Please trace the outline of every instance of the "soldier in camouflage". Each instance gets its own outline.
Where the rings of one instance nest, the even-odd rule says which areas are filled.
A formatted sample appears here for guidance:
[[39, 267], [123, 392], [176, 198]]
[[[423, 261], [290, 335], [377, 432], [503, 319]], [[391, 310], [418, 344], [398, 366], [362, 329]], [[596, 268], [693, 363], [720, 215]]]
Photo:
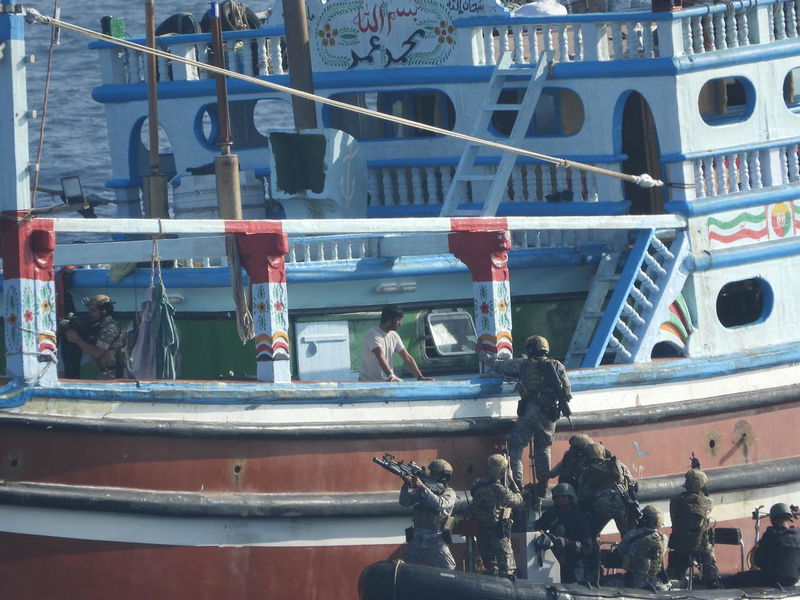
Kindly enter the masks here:
[[114, 309], [112, 299], [106, 295], [98, 295], [89, 300], [87, 306], [89, 311], [88, 320], [94, 333], [92, 339], [84, 339], [77, 330], [71, 328], [66, 331], [66, 336], [69, 341], [79, 346], [80, 350], [92, 358], [99, 372], [98, 379], [126, 378], [130, 376], [128, 365], [127, 333], [113, 318]]
[[513, 491], [507, 487], [504, 481], [507, 477], [508, 469], [508, 460], [501, 454], [494, 454], [488, 458], [486, 477], [478, 480], [471, 490], [472, 500], [470, 511], [472, 517], [479, 523], [479, 533], [477, 539], [478, 549], [482, 559], [485, 573], [513, 579], [516, 566], [515, 560], [509, 536], [512, 524], [512, 509], [523, 506], [525, 498], [517, 491]]
[[569, 440], [569, 448], [565, 453], [559, 465], [554, 470], [554, 474], [558, 474], [559, 484], [564, 483], [569, 484], [573, 487], [577, 485], [579, 476], [583, 471], [588, 463], [588, 456], [587, 451], [590, 445], [595, 442], [587, 434], [575, 434]]
[[638, 516], [638, 503], [635, 498], [637, 486], [627, 467], [615, 457], [610, 455], [600, 443], [593, 443], [586, 450], [588, 461], [578, 479], [577, 491], [580, 505], [586, 513], [594, 536], [598, 536], [608, 522], [613, 519], [619, 532], [623, 535], [635, 526]]
[[[551, 448], [555, 431], [555, 424], [560, 415], [558, 401], [561, 396], [568, 402], [572, 397], [570, 383], [563, 365], [558, 361], [548, 357], [549, 343], [544, 337], [535, 335], [528, 338], [525, 343], [526, 359], [499, 359], [487, 353], [481, 353], [480, 358], [487, 367], [498, 374], [516, 379], [521, 398], [517, 410], [518, 418], [512, 430], [508, 445], [510, 462], [514, 480], [522, 488], [523, 474], [523, 463], [522, 459], [524, 448], [533, 440], [533, 454], [537, 496], [542, 499], [546, 494], [551, 465]], [[548, 374], [555, 372], [555, 378]]]
[[703, 491], [708, 481], [706, 474], [698, 469], [690, 469], [685, 475], [684, 491], [670, 500], [670, 513], [672, 525], [672, 532], [669, 539], [668, 572], [672, 579], [683, 579], [692, 559], [698, 560], [701, 567], [702, 582], [706, 587], [715, 589], [720, 587], [719, 575], [714, 554], [714, 548], [709, 536], [710, 516], [713, 506], [713, 500]]
[[649, 505], [642, 510], [642, 515], [638, 527], [627, 532], [623, 537], [617, 549], [622, 556], [625, 572], [625, 586], [646, 589], [653, 591], [669, 589], [666, 577], [662, 575], [664, 558], [667, 541], [665, 535], [657, 530], [663, 525], [662, 515], [659, 510], [653, 506]]
[[428, 471], [431, 479], [445, 484], [442, 494], [436, 494], [418, 477], [406, 476], [404, 484], [401, 489], [399, 501], [402, 506], [413, 506], [413, 527], [406, 530], [407, 545], [404, 560], [409, 563], [427, 565], [451, 570], [455, 569], [455, 561], [448, 546], [452, 521], [452, 515], [456, 500], [455, 490], [446, 485], [450, 480], [453, 472], [451, 465], [446, 460], [436, 459], [429, 464]]

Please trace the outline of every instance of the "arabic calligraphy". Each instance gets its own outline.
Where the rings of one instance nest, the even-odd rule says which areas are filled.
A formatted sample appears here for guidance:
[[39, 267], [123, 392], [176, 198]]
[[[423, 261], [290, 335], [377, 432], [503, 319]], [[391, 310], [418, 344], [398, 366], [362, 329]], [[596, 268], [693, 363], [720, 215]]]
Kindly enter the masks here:
[[483, 2], [478, 2], [467, 0], [448, 0], [446, 7], [448, 11], [456, 12], [460, 14], [469, 13], [479, 13], [483, 12], [485, 8]]
[[392, 24], [395, 19], [408, 17], [415, 18], [417, 14], [417, 9], [409, 10], [400, 9], [389, 11], [384, 3], [379, 6], [373, 6], [372, 11], [363, 11], [359, 10], [353, 22], [362, 33], [384, 33], [388, 36], [392, 31]]

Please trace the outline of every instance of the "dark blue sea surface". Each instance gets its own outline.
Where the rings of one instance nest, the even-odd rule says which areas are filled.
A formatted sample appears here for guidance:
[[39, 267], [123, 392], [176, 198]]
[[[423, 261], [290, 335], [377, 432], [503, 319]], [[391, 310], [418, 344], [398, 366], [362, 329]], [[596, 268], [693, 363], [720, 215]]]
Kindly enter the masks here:
[[[98, 52], [88, 49], [90, 39], [68, 31], [61, 31], [61, 44], [56, 46], [53, 55], [49, 97], [39, 181], [39, 186], [60, 189], [60, 176], [67, 172], [79, 173], [85, 193], [96, 193], [111, 198], [112, 194], [103, 187], [111, 175], [106, 123], [103, 106], [91, 99], [92, 90], [100, 84]], [[108, 15], [124, 18], [128, 36], [142, 38], [145, 34], [145, 1], [133, 2], [129, 0], [107, 0], [103, 2], [90, 2], [86, 0], [66, 0], [61, 2], [61, 19], [99, 32], [101, 17]], [[40, 128], [44, 102], [44, 92], [51, 27], [36, 24], [26, 26], [27, 52], [36, 56], [36, 61], [28, 66], [28, 106], [38, 112], [40, 119], [30, 121], [29, 135], [31, 163], [35, 162], [40, 138]], [[209, 3], [196, 0], [184, 2], [155, 0], [156, 24], [177, 12], [191, 12], [200, 20]], [[53, 3], [32, 2], [24, 4], [50, 16], [53, 12]], [[49, 205], [52, 199], [40, 193], [36, 205]], [[255, 10], [263, 10], [255, 5], [250, 5]]]

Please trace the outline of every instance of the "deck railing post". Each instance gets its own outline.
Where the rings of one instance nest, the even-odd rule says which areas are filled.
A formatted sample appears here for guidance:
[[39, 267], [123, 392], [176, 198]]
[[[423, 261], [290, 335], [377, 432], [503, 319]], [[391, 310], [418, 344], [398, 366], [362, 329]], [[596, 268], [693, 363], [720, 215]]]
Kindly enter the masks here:
[[33, 385], [57, 385], [56, 352], [56, 305], [53, 263], [55, 239], [52, 219], [27, 220], [27, 211], [3, 211], [0, 235], [3, 263], [4, 336], [6, 355], [6, 370], [9, 377], [20, 378]]
[[285, 270], [285, 256], [289, 250], [288, 236], [281, 233], [240, 233], [235, 235], [242, 264], [248, 273], [252, 290], [252, 308], [255, 337], [255, 347], [257, 366], [257, 380], [265, 382], [291, 382], [287, 288]]
[[511, 247], [511, 236], [508, 230], [499, 231], [460, 231], [449, 235], [449, 247], [451, 252], [468, 267], [473, 279], [473, 296], [475, 311], [475, 325], [481, 350], [508, 357], [513, 354], [510, 296], [510, 284], [508, 264], [508, 251]]

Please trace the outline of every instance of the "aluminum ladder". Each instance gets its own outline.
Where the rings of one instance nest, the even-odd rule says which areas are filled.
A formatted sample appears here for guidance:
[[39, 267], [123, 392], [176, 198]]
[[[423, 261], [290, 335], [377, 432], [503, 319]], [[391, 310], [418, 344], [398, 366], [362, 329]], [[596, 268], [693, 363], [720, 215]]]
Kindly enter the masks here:
[[[507, 140], [503, 140], [507, 145], [518, 147], [523, 143], [547, 76], [547, 67], [554, 57], [553, 51], [542, 52], [535, 68], [513, 66], [511, 52], [504, 52], [492, 74], [486, 96], [473, 127], [472, 136], [480, 139], [487, 135], [493, 114], [497, 111], [516, 112], [514, 124]], [[513, 152], [503, 151], [499, 156], [479, 155], [483, 146], [474, 142], [467, 142], [458, 164], [455, 174], [447, 190], [440, 216], [493, 216], [506, 192], [509, 179], [518, 157]], [[525, 92], [519, 104], [499, 103], [500, 95], [504, 90], [519, 90], [525, 84]], [[493, 173], [491, 168], [496, 160], [497, 166]]]

